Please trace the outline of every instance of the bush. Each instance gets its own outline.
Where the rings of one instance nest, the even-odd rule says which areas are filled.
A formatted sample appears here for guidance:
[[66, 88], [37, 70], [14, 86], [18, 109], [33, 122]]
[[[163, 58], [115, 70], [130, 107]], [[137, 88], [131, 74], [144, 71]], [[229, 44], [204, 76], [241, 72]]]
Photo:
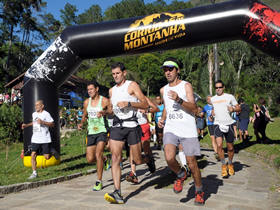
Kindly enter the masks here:
[[21, 108], [17, 105], [12, 105], [10, 106], [6, 104], [3, 104], [0, 108], [0, 140], [1, 142], [7, 144], [5, 145], [10, 144], [14, 142], [19, 141], [21, 134], [21, 124], [23, 120], [23, 117]]

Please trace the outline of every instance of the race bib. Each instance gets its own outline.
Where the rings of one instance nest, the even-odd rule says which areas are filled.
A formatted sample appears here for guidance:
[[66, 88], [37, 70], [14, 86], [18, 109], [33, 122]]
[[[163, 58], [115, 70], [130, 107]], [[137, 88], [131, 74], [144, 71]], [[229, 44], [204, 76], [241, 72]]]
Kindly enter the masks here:
[[39, 125], [36, 121], [34, 124], [33, 122], [33, 132], [41, 132], [41, 128], [40, 123]]
[[95, 108], [93, 108], [88, 111], [88, 116], [91, 118], [97, 118], [97, 115], [99, 111], [99, 109]]
[[170, 120], [183, 121], [184, 120], [184, 116], [182, 112], [178, 111], [170, 111], [172, 112], [168, 113], [168, 119]]

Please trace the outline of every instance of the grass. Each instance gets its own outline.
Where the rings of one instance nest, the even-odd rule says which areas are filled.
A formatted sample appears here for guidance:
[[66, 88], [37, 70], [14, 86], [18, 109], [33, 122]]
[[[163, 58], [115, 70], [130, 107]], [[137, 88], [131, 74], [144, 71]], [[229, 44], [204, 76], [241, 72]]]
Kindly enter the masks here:
[[[95, 168], [95, 165], [89, 165], [86, 160], [85, 155], [85, 151], [86, 147], [85, 142], [85, 134], [80, 132], [74, 132], [67, 135], [68, 137], [61, 139], [61, 164], [59, 165], [46, 168], [42, 169], [37, 169], [39, 177], [33, 180], [35, 181], [44, 180], [56, 177], [63, 176], [79, 172], [86, 173], [87, 170]], [[5, 149], [4, 145], [0, 145], [0, 185], [6, 185], [26, 182], [28, 178], [32, 172], [32, 169], [24, 167], [20, 154], [23, 147], [23, 143], [15, 143], [10, 147], [9, 152], [9, 158], [7, 162], [5, 159]]]
[[[239, 150], [244, 150], [246, 151], [254, 154], [266, 161], [270, 164], [279, 169], [280, 169], [280, 118], [275, 118], [275, 121], [267, 125], [266, 133], [269, 139], [272, 139], [267, 143], [269, 144], [259, 144], [256, 142], [256, 138], [254, 135], [253, 125], [250, 122], [248, 132], [249, 130], [249, 135], [253, 137], [247, 145], [242, 143], [243, 142], [237, 141], [235, 143], [235, 148]], [[211, 141], [209, 135], [207, 135], [201, 142], [202, 145], [209, 147], [211, 147]]]

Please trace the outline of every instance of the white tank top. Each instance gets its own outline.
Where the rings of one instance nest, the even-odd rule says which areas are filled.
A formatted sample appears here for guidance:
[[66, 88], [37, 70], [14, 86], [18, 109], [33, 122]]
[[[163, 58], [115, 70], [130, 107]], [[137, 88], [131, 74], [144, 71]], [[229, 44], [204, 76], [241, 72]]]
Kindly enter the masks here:
[[171, 90], [176, 92], [180, 98], [181, 98], [185, 101], [187, 101], [185, 85], [188, 82], [184, 81], [182, 81], [177, 85], [171, 88], [168, 83], [164, 88], [163, 97], [165, 105], [166, 113], [167, 111], [166, 122], [164, 128], [164, 133], [170, 132], [174, 134], [179, 137], [188, 138], [198, 137], [197, 131], [195, 118], [193, 114], [186, 111], [182, 108], [180, 104], [169, 98], [167, 94]]
[[145, 113], [141, 113], [138, 109], [137, 114], [137, 118], [139, 125], [142, 125], [148, 123], [147, 116]]
[[[136, 97], [132, 96], [128, 93], [128, 88], [131, 82], [132, 81], [126, 80], [124, 84], [120, 86], [115, 85], [112, 89], [112, 93], [111, 102], [113, 106], [113, 111], [116, 116], [120, 119], [122, 120], [130, 118], [134, 116], [136, 116], [137, 109], [132, 107], [126, 107], [122, 109], [120, 109], [117, 105], [118, 102], [122, 101], [133, 102], [137, 102], [138, 100]], [[124, 127], [135, 127], [139, 124], [135, 121], [124, 121], [122, 125]], [[116, 127], [118, 127], [117, 124]]]

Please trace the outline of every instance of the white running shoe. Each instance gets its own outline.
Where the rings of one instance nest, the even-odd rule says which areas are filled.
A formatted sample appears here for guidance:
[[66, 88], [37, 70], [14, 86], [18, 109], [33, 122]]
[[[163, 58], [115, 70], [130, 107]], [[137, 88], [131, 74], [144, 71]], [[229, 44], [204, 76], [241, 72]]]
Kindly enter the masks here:
[[37, 178], [38, 174], [37, 176], [37, 173], [32, 173], [28, 179], [33, 179]]

